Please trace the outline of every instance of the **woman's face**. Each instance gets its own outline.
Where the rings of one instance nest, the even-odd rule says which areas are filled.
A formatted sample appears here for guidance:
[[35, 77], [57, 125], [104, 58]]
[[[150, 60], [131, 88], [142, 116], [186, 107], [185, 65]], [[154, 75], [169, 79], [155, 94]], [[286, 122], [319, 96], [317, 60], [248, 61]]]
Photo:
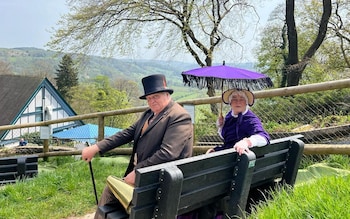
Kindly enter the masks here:
[[236, 115], [245, 111], [246, 109], [247, 102], [245, 97], [237, 93], [235, 94], [233, 94], [230, 104], [233, 111]]

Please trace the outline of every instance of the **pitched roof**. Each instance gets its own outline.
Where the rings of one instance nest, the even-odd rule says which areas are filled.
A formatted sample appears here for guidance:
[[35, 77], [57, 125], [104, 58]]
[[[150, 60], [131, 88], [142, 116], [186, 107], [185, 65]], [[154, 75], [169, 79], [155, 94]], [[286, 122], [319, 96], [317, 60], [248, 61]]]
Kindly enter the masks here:
[[41, 83], [43, 80], [43, 78], [30, 76], [8, 75], [0, 75], [0, 125], [11, 125], [16, 116], [25, 105], [31, 96]]

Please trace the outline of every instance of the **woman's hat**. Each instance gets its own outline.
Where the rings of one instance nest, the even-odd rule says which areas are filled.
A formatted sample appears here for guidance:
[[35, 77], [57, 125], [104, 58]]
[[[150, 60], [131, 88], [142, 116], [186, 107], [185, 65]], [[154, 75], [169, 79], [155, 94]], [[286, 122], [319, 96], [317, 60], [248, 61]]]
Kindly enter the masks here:
[[151, 75], [143, 78], [142, 81], [144, 89], [144, 95], [139, 98], [142, 99], [146, 99], [146, 96], [152, 94], [162, 92], [169, 92], [171, 95], [173, 92], [173, 90], [167, 87], [166, 80], [165, 76], [162, 74], [154, 74], [156, 75]]
[[241, 91], [242, 93], [243, 91], [246, 96], [247, 96], [248, 100], [248, 105], [251, 106], [254, 104], [254, 97], [253, 93], [247, 90], [241, 89], [230, 89], [226, 91], [222, 94], [222, 99], [225, 104], [230, 104], [229, 97], [230, 97], [232, 93]]

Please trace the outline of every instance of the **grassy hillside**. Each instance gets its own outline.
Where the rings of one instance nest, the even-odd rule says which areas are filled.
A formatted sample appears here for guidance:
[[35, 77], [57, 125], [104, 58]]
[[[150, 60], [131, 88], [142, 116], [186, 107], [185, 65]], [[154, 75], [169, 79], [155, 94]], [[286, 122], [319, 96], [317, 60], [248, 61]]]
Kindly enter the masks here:
[[[111, 81], [121, 79], [119, 78], [133, 80], [139, 83], [142, 77], [147, 75], [160, 73], [166, 75], [168, 84], [175, 91], [173, 96], [175, 100], [192, 99], [194, 98], [207, 97], [206, 90], [199, 90], [195, 88], [184, 87], [182, 79], [181, 72], [187, 70], [200, 67], [190, 59], [188, 63], [171, 61], [149, 60], [141, 60], [121, 59], [107, 58], [95, 56], [90, 56], [85, 59], [80, 61], [77, 67], [79, 72], [79, 81], [85, 81], [95, 77], [98, 75], [104, 75], [109, 77]], [[8, 63], [12, 73], [19, 75], [43, 75], [48, 77], [53, 83], [57, 67], [61, 60], [63, 54], [58, 54], [52, 51], [27, 47], [29, 48], [14, 48], [12, 49], [0, 48], [0, 63]], [[245, 63], [237, 67], [252, 69], [253, 63]], [[227, 64], [231, 65], [235, 64]]]

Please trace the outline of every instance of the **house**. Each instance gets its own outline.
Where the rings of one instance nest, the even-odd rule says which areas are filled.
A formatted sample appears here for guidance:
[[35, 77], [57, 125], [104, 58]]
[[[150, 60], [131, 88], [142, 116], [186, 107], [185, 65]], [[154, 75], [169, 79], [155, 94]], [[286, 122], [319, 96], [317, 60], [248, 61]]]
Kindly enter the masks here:
[[[7, 125], [15, 125], [33, 123], [51, 119], [52, 120], [64, 118], [77, 115], [74, 111], [62, 97], [52, 84], [47, 78], [43, 78], [30, 76], [10, 75], [0, 75], [0, 126]], [[0, 131], [0, 145], [4, 145], [9, 141], [18, 141], [21, 136], [28, 133], [40, 132], [40, 126], [36, 127], [23, 128], [11, 130]], [[69, 128], [83, 125], [83, 121], [74, 121], [56, 124], [52, 124], [51, 128], [53, 132], [60, 131]]]

